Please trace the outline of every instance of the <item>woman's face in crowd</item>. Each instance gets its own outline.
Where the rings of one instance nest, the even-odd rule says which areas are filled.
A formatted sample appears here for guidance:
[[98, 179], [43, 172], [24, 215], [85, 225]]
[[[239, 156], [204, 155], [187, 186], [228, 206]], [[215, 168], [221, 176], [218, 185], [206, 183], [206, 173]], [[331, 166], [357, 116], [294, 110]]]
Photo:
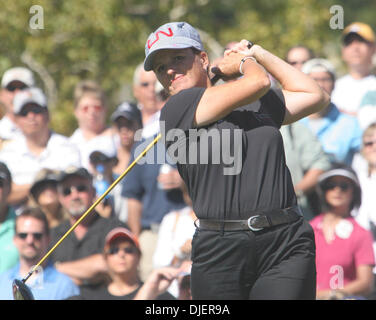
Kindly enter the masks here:
[[140, 255], [136, 247], [128, 240], [123, 238], [119, 238], [111, 242], [109, 248], [105, 251], [105, 255], [109, 271], [114, 274], [122, 275], [126, 274], [133, 275], [137, 273], [137, 269], [139, 264]]
[[336, 208], [340, 207], [347, 208], [350, 210], [351, 204], [353, 200], [353, 194], [354, 188], [353, 184], [351, 180], [345, 177], [340, 176], [336, 176], [328, 179], [324, 186], [325, 190], [325, 198], [327, 202], [332, 208]]
[[123, 117], [120, 117], [115, 121], [114, 126], [116, 131], [120, 138], [120, 143], [123, 147], [128, 148], [132, 146], [134, 142], [134, 139], [135, 133], [138, 128], [137, 124], [135, 121], [131, 121]]
[[363, 137], [363, 144], [362, 153], [367, 162], [372, 165], [373, 168], [376, 168], [376, 129], [375, 129], [368, 134]]
[[207, 75], [207, 68], [209, 63], [207, 54], [204, 51], [197, 54], [190, 48], [185, 49], [173, 49], [161, 50], [155, 54], [153, 66], [153, 69], [158, 79], [166, 90], [167, 89], [171, 95], [173, 95], [184, 89], [195, 87], [206, 87], [208, 78]]
[[88, 130], [97, 132], [103, 130], [105, 123], [106, 109], [101, 100], [93, 96], [89, 95], [84, 95], [80, 100], [75, 110], [75, 114], [78, 121], [80, 127]]

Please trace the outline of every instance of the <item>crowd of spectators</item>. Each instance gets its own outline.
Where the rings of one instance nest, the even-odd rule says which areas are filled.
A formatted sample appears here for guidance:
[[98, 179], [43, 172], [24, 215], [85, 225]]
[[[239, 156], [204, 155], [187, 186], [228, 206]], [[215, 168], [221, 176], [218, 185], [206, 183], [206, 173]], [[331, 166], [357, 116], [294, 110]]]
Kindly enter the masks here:
[[[98, 83], [87, 80], [77, 83], [73, 93], [72, 107], [78, 126], [70, 137], [54, 132], [49, 125], [53, 113], [42, 90], [36, 87], [34, 72], [24, 67], [14, 67], [3, 73], [1, 82], [0, 101], [4, 114], [0, 122], [0, 299], [11, 299], [12, 279], [24, 277], [39, 260], [82, 216], [103, 192], [103, 182], [107, 187], [117, 179], [145, 146], [151, 142], [160, 131], [159, 120], [160, 111], [168, 97], [153, 73], [145, 71], [142, 63], [134, 69], [133, 94], [135, 102], [123, 101], [110, 116], [106, 94]], [[332, 98], [327, 109], [281, 128], [287, 164], [290, 170], [297, 198], [305, 219], [309, 220], [316, 233], [317, 299], [343, 299], [349, 297], [375, 299], [376, 206], [376, 80], [372, 58], [376, 53], [375, 34], [367, 24], [355, 22], [344, 29], [342, 39], [342, 57], [349, 73], [339, 79], [332, 63], [323, 57], [316, 57], [311, 49], [299, 44], [287, 50], [285, 61], [312, 77]], [[159, 142], [146, 156], [74, 230], [56, 249], [43, 265], [43, 269], [27, 282], [36, 299], [189, 299], [190, 254], [196, 219], [189, 196], [176, 167], [168, 156], [163, 143]]]

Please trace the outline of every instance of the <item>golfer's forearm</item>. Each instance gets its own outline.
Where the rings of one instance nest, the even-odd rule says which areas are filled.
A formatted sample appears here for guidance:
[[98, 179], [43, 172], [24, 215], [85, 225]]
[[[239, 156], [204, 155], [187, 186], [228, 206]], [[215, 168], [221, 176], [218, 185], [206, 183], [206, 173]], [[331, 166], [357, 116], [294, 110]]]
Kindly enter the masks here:
[[262, 97], [270, 88], [270, 81], [268, 75], [262, 67], [256, 63], [250, 60], [246, 60], [243, 65], [244, 77], [235, 81], [229, 82], [218, 86], [214, 86], [206, 89], [197, 107], [194, 120], [196, 126], [203, 126], [223, 118], [233, 110], [244, 105], [252, 103]]
[[316, 81], [311, 78], [268, 51], [261, 47], [258, 47], [258, 49], [254, 51], [254, 56], [259, 64], [261, 64], [274, 78], [278, 80], [281, 85], [283, 89], [293, 92], [321, 93], [322, 91]]
[[84, 258], [73, 261], [66, 262], [62, 262], [57, 264], [56, 265], [57, 270], [73, 278], [82, 279], [86, 280], [94, 277], [99, 274], [107, 271], [106, 263], [102, 254], [95, 254]]

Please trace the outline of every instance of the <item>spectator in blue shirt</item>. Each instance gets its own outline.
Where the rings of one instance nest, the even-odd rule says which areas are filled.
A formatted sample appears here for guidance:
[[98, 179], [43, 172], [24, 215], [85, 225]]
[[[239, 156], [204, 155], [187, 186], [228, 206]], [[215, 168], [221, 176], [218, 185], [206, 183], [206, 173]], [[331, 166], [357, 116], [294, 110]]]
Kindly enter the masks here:
[[[13, 279], [23, 279], [28, 273], [44, 256], [48, 252], [49, 238], [49, 228], [47, 219], [43, 212], [38, 208], [27, 207], [16, 217], [14, 243], [18, 250], [20, 258], [19, 264], [4, 273], [0, 274], [0, 299], [7, 300], [13, 299], [12, 286]], [[36, 300], [59, 300], [68, 298], [79, 293], [79, 289], [72, 281], [69, 277], [57, 271], [52, 264], [47, 260], [41, 266], [41, 268], [36, 270], [26, 283], [30, 288]]]
[[[315, 133], [322, 144], [324, 151], [329, 155], [331, 162], [342, 162], [350, 166], [354, 155], [359, 149], [361, 145], [361, 141], [362, 131], [356, 118], [340, 112], [335, 104], [330, 103], [328, 107], [320, 112], [311, 115], [300, 120], [303, 124], [307, 126]], [[310, 76], [317, 81], [321, 88], [331, 95], [334, 88], [335, 78], [335, 73], [334, 68], [330, 62], [324, 59], [312, 59], [304, 64], [302, 71]]]

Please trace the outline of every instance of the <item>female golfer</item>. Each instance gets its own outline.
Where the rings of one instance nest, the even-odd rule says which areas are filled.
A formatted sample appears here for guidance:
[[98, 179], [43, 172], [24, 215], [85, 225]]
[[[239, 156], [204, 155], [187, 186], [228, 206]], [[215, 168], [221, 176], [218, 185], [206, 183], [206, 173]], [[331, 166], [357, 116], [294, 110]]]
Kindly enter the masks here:
[[[145, 71], [153, 70], [161, 83], [171, 96], [162, 110], [161, 117], [165, 127], [164, 138], [170, 155], [177, 159], [179, 172], [188, 187], [194, 210], [199, 220], [192, 244], [192, 279], [191, 286], [193, 299], [315, 299], [315, 244], [312, 228], [303, 219], [296, 205], [296, 199], [290, 174], [285, 162], [283, 143], [279, 129], [281, 125], [293, 122], [311, 113], [319, 111], [329, 103], [329, 98], [313, 80], [258, 45], [253, 45], [250, 41], [242, 40], [231, 49], [226, 51], [220, 63], [212, 69], [197, 30], [186, 22], [172, 22], [161, 26], [149, 36], [145, 48], [146, 58], [144, 62]], [[210, 70], [225, 79], [237, 79], [218, 86], [212, 86], [209, 76]], [[283, 90], [271, 89], [267, 71], [280, 82]]]

